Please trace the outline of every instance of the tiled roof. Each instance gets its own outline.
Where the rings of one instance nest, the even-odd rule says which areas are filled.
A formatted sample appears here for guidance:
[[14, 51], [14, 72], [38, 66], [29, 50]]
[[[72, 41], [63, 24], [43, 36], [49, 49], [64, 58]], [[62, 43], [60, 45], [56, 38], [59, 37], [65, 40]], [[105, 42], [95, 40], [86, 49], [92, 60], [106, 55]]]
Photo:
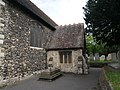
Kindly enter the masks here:
[[[34, 14], [38, 16], [39, 18], [43, 20], [48, 24], [53, 27], [57, 26], [57, 24], [52, 20], [41, 10], [29, 0], [13, 0], [16, 1], [23, 6], [29, 10]], [[12, 2], [12, 0], [7, 0], [10, 1]]]
[[51, 40], [51, 41], [48, 46], [47, 49], [60, 49], [75, 48], [84, 48], [84, 24], [83, 23], [79, 23], [79, 24], [68, 25], [62, 26], [57, 26], [56, 28], [56, 32], [55, 30], [54, 35]]

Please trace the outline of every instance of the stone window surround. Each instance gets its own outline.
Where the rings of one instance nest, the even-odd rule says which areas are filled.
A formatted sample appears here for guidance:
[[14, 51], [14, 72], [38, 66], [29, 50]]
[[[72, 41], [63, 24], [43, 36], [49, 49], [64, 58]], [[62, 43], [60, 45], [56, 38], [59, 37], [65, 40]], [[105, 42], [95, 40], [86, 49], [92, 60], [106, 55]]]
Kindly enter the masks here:
[[45, 48], [42, 48], [30, 46], [31, 49], [43, 50]]
[[[30, 22], [34, 23], [33, 27], [32, 25], [33, 29], [31, 29], [29, 33], [30, 33], [29, 39], [30, 43], [31, 48], [32, 47], [36, 47], [41, 48], [43, 47], [42, 42], [43, 35], [42, 30], [44, 30], [44, 26], [42, 26], [43, 25], [36, 20], [30, 20]], [[39, 24], [40, 26], [38, 26]], [[32, 44], [31, 42], [32, 40]], [[37, 23], [36, 24], [36, 22], [37, 22]], [[37, 26], [37, 24], [38, 24], [38, 25]], [[37, 33], [36, 34], [36, 32], [37, 32]], [[31, 37], [31, 35], [32, 35], [32, 36]]]
[[[61, 65], [62, 64], [68, 64], [72, 63], [72, 51], [66, 50], [62, 51], [59, 51], [59, 56]], [[62, 59], [62, 60], [61, 61], [61, 59]]]

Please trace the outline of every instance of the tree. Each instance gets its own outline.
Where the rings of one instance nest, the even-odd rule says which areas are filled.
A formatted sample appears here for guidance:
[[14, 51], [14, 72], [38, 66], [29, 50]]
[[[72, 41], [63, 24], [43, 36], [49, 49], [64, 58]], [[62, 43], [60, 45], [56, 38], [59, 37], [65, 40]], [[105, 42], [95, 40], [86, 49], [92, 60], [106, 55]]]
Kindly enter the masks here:
[[86, 50], [87, 54], [94, 54], [95, 52], [95, 51], [94, 47], [96, 42], [94, 40], [92, 35], [86, 35]]
[[113, 0], [115, 1], [111, 0], [89, 0], [86, 5], [83, 9], [84, 9], [85, 19], [84, 17], [87, 26], [86, 31], [88, 33], [93, 33], [93, 35], [99, 43], [101, 41], [106, 43], [107, 45], [111, 46], [115, 45], [119, 45], [120, 43], [120, 0]]
[[95, 40], [92, 35], [86, 35], [86, 49], [88, 54], [93, 54], [97, 53], [104, 54], [105, 56], [106, 52], [108, 55], [108, 50], [107, 52], [108, 49], [106, 47], [106, 43], [102, 43], [102, 42], [98, 44]]

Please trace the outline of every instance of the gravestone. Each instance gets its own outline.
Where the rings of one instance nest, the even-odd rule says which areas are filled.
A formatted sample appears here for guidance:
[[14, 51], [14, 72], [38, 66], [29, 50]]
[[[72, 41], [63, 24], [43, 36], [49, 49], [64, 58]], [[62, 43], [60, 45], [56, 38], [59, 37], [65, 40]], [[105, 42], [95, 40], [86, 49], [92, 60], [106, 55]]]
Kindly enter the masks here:
[[95, 53], [95, 60], [100, 60], [99, 53]]
[[117, 59], [120, 66], [120, 51], [118, 51], [117, 54]]
[[105, 60], [105, 55], [102, 55], [100, 58], [100, 60]]
[[88, 54], [86, 54], [86, 57], [88, 57]]
[[111, 53], [111, 57], [112, 61], [117, 61], [117, 58], [116, 55], [117, 57], [116, 53]]
[[107, 60], [111, 60], [112, 58], [111, 59], [111, 54], [109, 54], [108, 53]]
[[94, 55], [92, 54], [91, 53], [89, 59], [92, 60], [94, 60]]

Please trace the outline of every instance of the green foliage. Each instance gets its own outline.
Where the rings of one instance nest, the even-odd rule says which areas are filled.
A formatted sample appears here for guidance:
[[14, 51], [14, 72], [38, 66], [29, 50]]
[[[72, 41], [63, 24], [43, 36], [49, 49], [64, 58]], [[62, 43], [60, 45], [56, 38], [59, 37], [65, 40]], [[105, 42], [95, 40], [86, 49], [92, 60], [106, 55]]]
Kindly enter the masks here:
[[87, 4], [86, 5], [83, 9], [84, 9], [85, 19], [84, 17], [85, 21], [85, 22], [87, 26], [86, 31], [88, 33], [93, 33], [93, 35], [96, 39], [98, 41], [102, 41], [104, 44], [104, 41], [107, 45], [111, 46], [115, 45], [119, 45], [120, 43], [120, 0], [115, 0], [113, 3], [113, 0], [88, 0]]
[[113, 60], [97, 60], [95, 61], [88, 61], [88, 64], [92, 67], [103, 67], [109, 63], [113, 62], [111, 61]]
[[86, 35], [86, 50], [87, 54], [90, 54], [88, 55], [98, 53], [101, 55], [105, 55], [105, 59], [109, 53], [113, 53], [113, 52], [117, 53], [120, 46], [119, 45], [107, 46], [107, 44], [105, 43], [99, 42], [99, 43], [95, 41], [95, 40], [92, 35], [93, 34], [88, 34], [90, 35]]
[[105, 74], [106, 73], [107, 80], [110, 82], [111, 82], [112, 85], [114, 90], [120, 90], [120, 71], [115, 71], [109, 68], [106, 68], [105, 72], [106, 70]]
[[95, 42], [92, 35], [88, 35], [90, 36], [86, 36], [86, 46], [87, 52], [88, 54], [93, 53], [94, 53], [95, 50], [94, 49]]
[[114, 45], [110, 47], [109, 48], [109, 52], [112, 52], [110, 53], [115, 52], [117, 53], [117, 51], [118, 51], [120, 46], [118, 45]]
[[89, 63], [111, 63], [113, 61], [111, 60], [98, 60], [94, 61], [89, 61]]
[[95, 40], [92, 35], [86, 35], [86, 45], [87, 53], [89, 54], [94, 53], [92, 54], [99, 53], [105, 54], [102, 52], [107, 52], [108, 48], [106, 47], [106, 43], [99, 42], [101, 43], [98, 44]]

